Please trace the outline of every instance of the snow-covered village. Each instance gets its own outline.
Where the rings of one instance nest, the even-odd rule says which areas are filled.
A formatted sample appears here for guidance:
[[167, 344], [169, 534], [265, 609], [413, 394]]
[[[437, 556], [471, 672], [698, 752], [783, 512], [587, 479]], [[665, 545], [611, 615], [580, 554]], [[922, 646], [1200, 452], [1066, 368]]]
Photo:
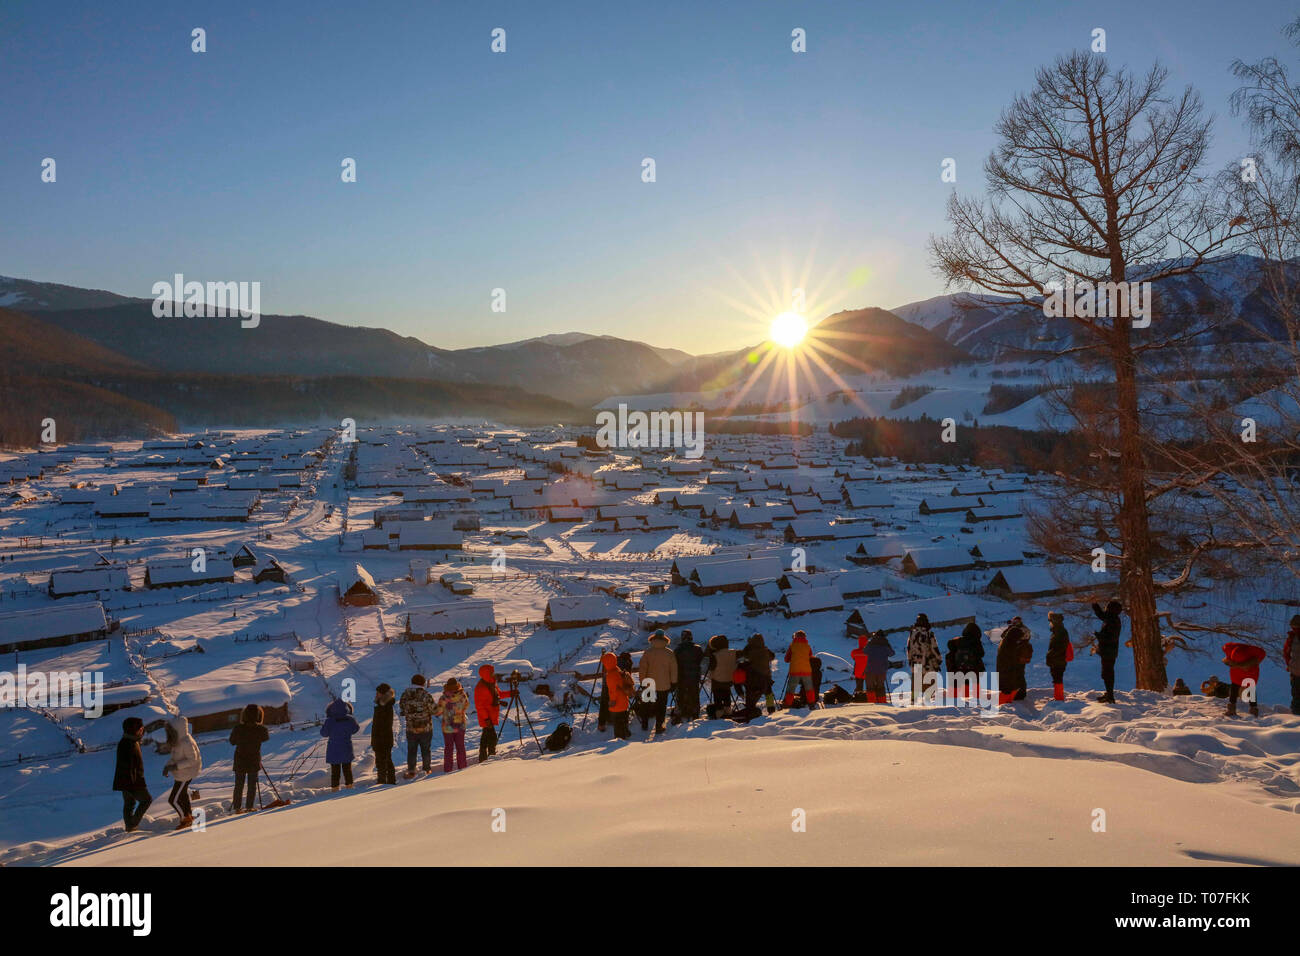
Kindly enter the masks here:
[[[357, 946], [422, 930], [406, 913], [454, 913], [467, 892], [531, 928], [580, 913], [530, 870], [801, 881], [769, 891], [794, 927], [858, 912], [886, 946], [954, 912], [995, 922], [1008, 939], [1104, 939], [1138, 930], [1189, 930], [1228, 946], [1288, 920], [1300, 845], [1300, 17], [1279, 0], [1228, 16], [1206, 0], [897, 5], [668, 0], [648, 7], [571, 2], [344, 9], [316, 3], [138, 6], [109, 11], [79, 0], [54, 11], [21, 2], [0, 20], [0, 131], [0, 900], [19, 930], [188, 945], [210, 898], [265, 916], [264, 946]], [[843, 870], [942, 870], [977, 880], [984, 908], [957, 911], [938, 880], [865, 896]], [[698, 917], [719, 929], [712, 891], [697, 892]], [[605, 906], [605, 881], [565, 888]]]

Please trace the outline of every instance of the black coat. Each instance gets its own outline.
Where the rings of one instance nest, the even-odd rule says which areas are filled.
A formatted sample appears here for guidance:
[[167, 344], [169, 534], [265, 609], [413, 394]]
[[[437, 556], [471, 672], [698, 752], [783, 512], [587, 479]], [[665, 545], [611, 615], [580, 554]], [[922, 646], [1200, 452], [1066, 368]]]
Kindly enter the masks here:
[[117, 791], [132, 791], [147, 790], [147, 786], [139, 738], [123, 736], [117, 744], [115, 772], [112, 790]]
[[1032, 647], [1024, 630], [1018, 627], [1008, 627], [1001, 638], [997, 655], [997, 665], [1000, 689], [1005, 692], [1026, 686], [1025, 667], [1032, 655]]
[[1122, 625], [1120, 614], [1116, 612], [1110, 612], [1103, 609], [1097, 603], [1093, 603], [1092, 608], [1095, 614], [1102, 622], [1102, 626], [1096, 633], [1097, 654], [1104, 660], [1113, 660], [1118, 656], [1119, 642]]
[[698, 684], [702, 673], [703, 649], [693, 641], [682, 641], [675, 650], [678, 666], [678, 679], [681, 684]]
[[963, 673], [980, 672], [984, 671], [984, 662], [985, 650], [980, 632], [975, 627], [973, 635], [967, 630], [947, 643], [949, 651], [945, 662], [949, 671]]
[[377, 750], [384, 749], [392, 749], [394, 740], [394, 698], [384, 703], [375, 702], [371, 727], [371, 747]]
[[261, 763], [261, 744], [269, 739], [269, 733], [264, 725], [257, 723], [241, 723], [233, 727], [228, 741], [235, 746], [233, 769], [235, 773], [257, 773]]
[[1069, 633], [1063, 624], [1053, 624], [1051, 627], [1049, 645], [1046, 657], [1046, 663], [1049, 668], [1065, 667], [1067, 663], [1067, 648], [1069, 644]]
[[761, 639], [756, 640], [752, 638], [740, 652], [746, 674], [746, 681], [748, 686], [753, 686], [764, 693], [771, 688], [772, 681], [771, 672], [771, 662], [776, 656], [765, 644]]

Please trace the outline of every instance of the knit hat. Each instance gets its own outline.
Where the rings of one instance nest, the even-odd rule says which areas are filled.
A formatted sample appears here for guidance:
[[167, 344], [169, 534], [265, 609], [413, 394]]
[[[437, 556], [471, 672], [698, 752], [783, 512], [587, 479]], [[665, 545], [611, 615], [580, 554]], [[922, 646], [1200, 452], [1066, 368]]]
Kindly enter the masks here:
[[421, 674], [416, 674], [412, 676], [411, 681], [412, 685], [423, 686], [426, 682], [425, 677]]

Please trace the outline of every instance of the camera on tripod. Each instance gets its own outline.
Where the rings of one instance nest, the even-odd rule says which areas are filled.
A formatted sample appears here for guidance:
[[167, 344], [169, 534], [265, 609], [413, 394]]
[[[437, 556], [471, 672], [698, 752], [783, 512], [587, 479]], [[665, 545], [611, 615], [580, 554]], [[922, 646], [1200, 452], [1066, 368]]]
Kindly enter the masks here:
[[510, 697], [514, 698], [518, 696], [518, 688], [521, 681], [522, 677], [518, 669], [514, 669], [507, 677], [507, 683], [510, 689]]

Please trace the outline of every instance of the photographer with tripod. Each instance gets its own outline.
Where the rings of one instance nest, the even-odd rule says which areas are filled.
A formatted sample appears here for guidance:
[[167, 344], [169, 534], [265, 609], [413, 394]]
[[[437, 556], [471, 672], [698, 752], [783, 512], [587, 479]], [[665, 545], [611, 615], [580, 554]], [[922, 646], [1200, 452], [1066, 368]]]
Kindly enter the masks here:
[[629, 715], [630, 699], [634, 689], [633, 681], [630, 673], [619, 666], [619, 659], [611, 652], [605, 652], [600, 659], [604, 673], [605, 685], [608, 695], [608, 711], [614, 726], [614, 738], [619, 739], [628, 739], [631, 735], [629, 727]]
[[503, 701], [509, 701], [510, 693], [499, 689], [493, 665], [484, 663], [478, 670], [480, 681], [475, 685], [474, 698], [475, 708], [481, 733], [478, 758], [480, 763], [494, 755], [497, 741], [496, 725], [500, 720], [500, 706]]

